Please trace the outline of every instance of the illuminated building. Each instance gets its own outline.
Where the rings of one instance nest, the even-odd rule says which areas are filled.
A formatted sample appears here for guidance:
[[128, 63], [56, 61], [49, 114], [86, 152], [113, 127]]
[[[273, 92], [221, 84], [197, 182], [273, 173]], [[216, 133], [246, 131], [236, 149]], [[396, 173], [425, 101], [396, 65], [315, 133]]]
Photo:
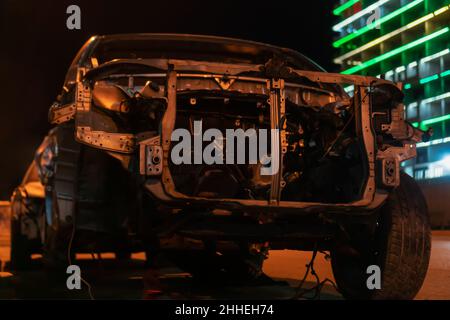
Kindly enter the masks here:
[[[404, 170], [418, 180], [433, 179], [450, 175], [450, 4], [450, 0], [339, 0], [333, 11], [336, 18], [333, 29], [337, 34], [333, 46], [339, 51], [334, 62], [340, 65], [342, 73], [378, 76], [390, 80], [403, 83], [405, 95], [405, 118], [415, 126], [426, 130], [432, 127], [433, 135], [430, 140], [417, 145], [417, 158], [404, 163]], [[345, 88], [351, 93], [352, 87]]]

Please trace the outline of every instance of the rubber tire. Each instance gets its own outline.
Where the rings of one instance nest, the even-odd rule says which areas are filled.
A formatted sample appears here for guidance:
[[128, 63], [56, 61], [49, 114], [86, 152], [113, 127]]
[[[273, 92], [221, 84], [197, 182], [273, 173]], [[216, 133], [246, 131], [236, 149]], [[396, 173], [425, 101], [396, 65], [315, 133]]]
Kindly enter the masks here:
[[[63, 238], [59, 236], [58, 231], [53, 230], [51, 227], [47, 226], [46, 237], [44, 245], [42, 257], [42, 261], [44, 269], [52, 271], [55, 270], [64, 270], [71, 264], [70, 262], [74, 263], [75, 259], [75, 255], [72, 251], [71, 257], [71, 261], [69, 261], [68, 256], [68, 245], [69, 241], [68, 237]], [[68, 231], [65, 233], [69, 233]]]
[[16, 217], [12, 217], [11, 220], [10, 243], [10, 268], [17, 271], [26, 270], [30, 268], [32, 259], [31, 258], [31, 253], [30, 242], [27, 237], [21, 234], [21, 223], [20, 218]]
[[[333, 273], [339, 290], [346, 299], [379, 299], [383, 300], [394, 299], [406, 300], [413, 299], [419, 291], [425, 279], [429, 263], [431, 248], [431, 232], [428, 211], [425, 198], [415, 180], [402, 172], [400, 186], [393, 190], [384, 206], [380, 209], [379, 225], [376, 229], [373, 241], [367, 240], [371, 245], [362, 249], [366, 252], [361, 252], [358, 256], [345, 254], [336, 249], [331, 251]], [[366, 272], [368, 265], [377, 264], [381, 271], [381, 289], [369, 290], [366, 283], [369, 276]]]

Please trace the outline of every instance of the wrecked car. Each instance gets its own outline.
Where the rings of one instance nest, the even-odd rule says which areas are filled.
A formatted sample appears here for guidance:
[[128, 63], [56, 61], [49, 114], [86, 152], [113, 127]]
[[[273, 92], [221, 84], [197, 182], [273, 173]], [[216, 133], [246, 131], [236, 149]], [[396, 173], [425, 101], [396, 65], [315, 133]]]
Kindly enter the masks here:
[[[248, 41], [208, 36], [160, 34], [124, 34], [92, 37], [77, 54], [67, 73], [61, 93], [49, 110], [49, 120], [54, 126], [37, 151], [34, 163], [42, 189], [30, 208], [25, 192], [18, 190], [12, 198], [14, 229], [11, 264], [18, 268], [26, 267], [32, 253], [40, 251], [48, 265], [67, 265], [77, 252], [115, 252], [117, 259], [128, 259], [132, 252], [145, 251], [149, 263], [161, 252], [176, 250], [194, 274], [205, 275], [215, 268], [238, 278], [261, 277], [263, 262], [271, 248], [330, 252], [333, 271], [339, 291], [347, 298], [384, 299], [412, 299], [421, 287], [427, 270], [430, 254], [430, 225], [424, 197], [413, 179], [401, 171], [401, 163], [416, 156], [415, 144], [426, 134], [404, 121], [401, 85], [378, 78], [327, 73], [312, 61], [294, 50]], [[381, 290], [368, 290], [367, 267], [378, 265], [382, 274]], [[190, 261], [196, 251], [206, 257], [207, 264]], [[34, 228], [20, 227], [22, 221], [34, 221]], [[352, 96], [343, 89], [353, 87]]]

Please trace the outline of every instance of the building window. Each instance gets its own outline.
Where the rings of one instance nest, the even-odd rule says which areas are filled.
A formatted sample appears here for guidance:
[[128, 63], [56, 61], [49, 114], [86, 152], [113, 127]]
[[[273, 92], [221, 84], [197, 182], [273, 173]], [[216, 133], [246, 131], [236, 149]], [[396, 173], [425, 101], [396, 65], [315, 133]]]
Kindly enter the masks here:
[[416, 61], [413, 62], [408, 64], [407, 69], [407, 77], [408, 79], [415, 78], [417, 75], [417, 65], [418, 65]]
[[412, 102], [414, 103], [410, 103], [407, 107], [406, 114], [406, 116], [408, 120], [417, 118], [418, 116], [418, 103], [416, 102]]
[[399, 67], [398, 66], [395, 70], [395, 74], [396, 74], [395, 78], [397, 82], [404, 82], [406, 79], [406, 68], [403, 66]]
[[419, 148], [417, 149], [417, 153], [416, 162], [417, 164], [424, 163], [428, 162], [428, 148]]
[[442, 167], [436, 167], [434, 168], [433, 177], [430, 178], [438, 178], [444, 176], [444, 168]]
[[385, 78], [385, 79], [391, 81], [395, 81], [394, 76], [394, 72], [395, 71], [391, 70], [387, 72], [386, 71]]
[[417, 180], [423, 180], [425, 176], [425, 173], [426, 169], [421, 168], [419, 169], [414, 170], [414, 178]]

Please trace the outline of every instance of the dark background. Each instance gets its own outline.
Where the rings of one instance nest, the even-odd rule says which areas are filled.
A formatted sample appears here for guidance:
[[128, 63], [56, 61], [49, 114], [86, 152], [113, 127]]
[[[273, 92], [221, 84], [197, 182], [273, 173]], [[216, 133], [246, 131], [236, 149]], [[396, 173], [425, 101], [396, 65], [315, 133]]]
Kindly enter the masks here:
[[[60, 92], [65, 73], [76, 52], [91, 35], [134, 32], [159, 32], [192, 33], [227, 36], [265, 42], [298, 50], [311, 58], [330, 71], [336, 71], [338, 67], [332, 64], [333, 51], [331, 44], [333, 36], [331, 26], [333, 21], [332, 8], [335, 2], [328, 0], [302, 1], [298, 0], [256, 1], [247, 0], [235, 1], [181, 1], [159, 0], [135, 1], [131, 0], [115, 1], [98, 0], [84, 1], [45, 0], [39, 1], [0, 0], [0, 200], [8, 199], [14, 187], [19, 184], [27, 167], [32, 160], [35, 150], [50, 127], [47, 121], [48, 108]], [[75, 3], [81, 7], [81, 30], [67, 30], [66, 25], [66, 7]]]

